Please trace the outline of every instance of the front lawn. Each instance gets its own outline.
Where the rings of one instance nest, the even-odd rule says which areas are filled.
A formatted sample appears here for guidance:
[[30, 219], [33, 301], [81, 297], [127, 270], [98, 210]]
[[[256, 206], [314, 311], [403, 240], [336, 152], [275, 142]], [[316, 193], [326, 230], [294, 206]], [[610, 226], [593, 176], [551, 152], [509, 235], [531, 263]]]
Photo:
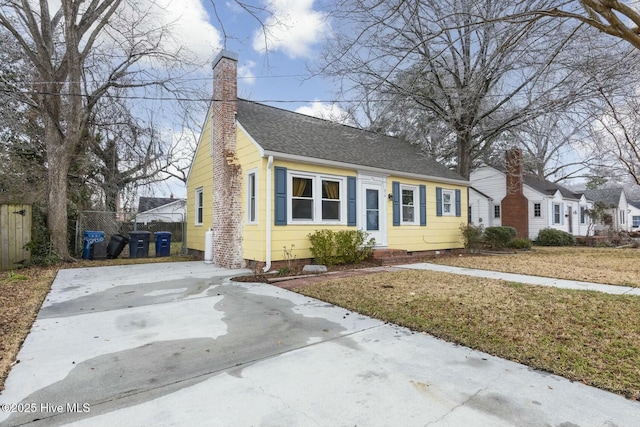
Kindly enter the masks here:
[[328, 281], [296, 289], [300, 293], [329, 302], [354, 311], [397, 324], [542, 370], [620, 394], [632, 399], [640, 400], [640, 297], [618, 296], [594, 292], [567, 290], [535, 286], [428, 271], [403, 271]]
[[626, 286], [640, 287], [640, 249], [626, 248], [622, 249], [610, 248], [575, 247], [546, 247], [534, 246], [533, 251], [524, 251], [509, 255], [467, 255], [437, 258], [431, 262], [446, 265], [540, 276]]

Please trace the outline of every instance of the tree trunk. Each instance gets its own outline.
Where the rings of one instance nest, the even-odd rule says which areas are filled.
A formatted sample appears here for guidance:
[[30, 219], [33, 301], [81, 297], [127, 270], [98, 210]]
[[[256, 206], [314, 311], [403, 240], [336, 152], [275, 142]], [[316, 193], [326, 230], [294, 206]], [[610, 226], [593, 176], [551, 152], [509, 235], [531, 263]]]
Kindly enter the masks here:
[[52, 249], [61, 259], [66, 260], [70, 259], [67, 237], [68, 218], [67, 207], [68, 174], [71, 162], [71, 156], [68, 148], [65, 144], [62, 136], [56, 128], [55, 124], [48, 122], [45, 131], [46, 144], [47, 148], [48, 198], [48, 210], [47, 223], [51, 236]]
[[458, 160], [457, 167], [457, 171], [461, 176], [469, 181], [471, 169], [471, 143], [468, 136], [466, 132], [457, 134], [457, 154]]

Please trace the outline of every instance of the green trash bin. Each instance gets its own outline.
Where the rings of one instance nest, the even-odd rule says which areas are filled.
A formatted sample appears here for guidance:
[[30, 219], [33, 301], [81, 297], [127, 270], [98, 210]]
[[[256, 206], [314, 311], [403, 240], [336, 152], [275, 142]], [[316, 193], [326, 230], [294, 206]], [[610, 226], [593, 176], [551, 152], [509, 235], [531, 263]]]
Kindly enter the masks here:
[[171, 239], [172, 233], [163, 231], [164, 232], [158, 232], [154, 233], [155, 235], [155, 245], [156, 257], [161, 257], [170, 256], [170, 251]]
[[129, 232], [129, 258], [144, 258], [148, 257], [150, 237], [151, 233], [147, 231], [138, 231], [134, 232]]

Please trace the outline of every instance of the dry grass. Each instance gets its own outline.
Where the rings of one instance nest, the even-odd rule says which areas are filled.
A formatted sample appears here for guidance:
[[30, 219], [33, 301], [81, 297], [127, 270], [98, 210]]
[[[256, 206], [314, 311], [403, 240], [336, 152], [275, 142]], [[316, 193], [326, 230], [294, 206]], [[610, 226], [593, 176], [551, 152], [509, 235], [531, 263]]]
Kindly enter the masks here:
[[469, 268], [473, 268], [531, 275], [618, 285], [640, 287], [640, 249], [627, 248], [623, 249], [607, 248], [575, 247], [536, 247], [531, 251], [521, 252], [511, 255], [465, 255], [457, 257], [445, 257], [432, 261], [436, 263]]
[[617, 296], [591, 292], [566, 290], [533, 286], [426, 271], [406, 271], [335, 280], [312, 285], [299, 289], [301, 293], [368, 315], [508, 359], [623, 395], [632, 399], [640, 399], [640, 298], [631, 296]]
[[93, 261], [85, 260], [74, 263], [62, 264], [50, 267], [35, 267], [25, 268], [13, 271], [0, 271], [0, 392], [4, 387], [4, 382], [11, 367], [15, 362], [19, 350], [30, 329], [59, 269], [64, 268], [77, 268], [113, 265], [123, 265], [147, 263], [182, 261], [189, 261], [193, 258], [172, 256], [159, 258], [139, 258], [133, 259], [123, 258], [101, 261]]

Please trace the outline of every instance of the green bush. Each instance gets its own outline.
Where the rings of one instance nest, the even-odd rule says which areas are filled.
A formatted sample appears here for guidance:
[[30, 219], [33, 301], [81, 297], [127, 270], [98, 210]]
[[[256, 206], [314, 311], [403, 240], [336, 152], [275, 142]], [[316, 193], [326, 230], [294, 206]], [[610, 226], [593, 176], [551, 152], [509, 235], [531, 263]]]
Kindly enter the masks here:
[[484, 232], [484, 238], [485, 242], [489, 244], [493, 249], [500, 249], [506, 247], [510, 241], [516, 238], [516, 232], [515, 228], [511, 227], [502, 226], [500, 227], [487, 227]]
[[375, 239], [370, 239], [365, 242], [368, 235], [367, 233], [361, 230], [343, 230], [345, 231], [340, 231], [335, 234], [336, 257], [335, 264], [352, 264], [360, 262], [370, 256], [373, 252], [373, 248], [375, 245]]
[[464, 240], [464, 244], [465, 248], [468, 252], [476, 252], [481, 248], [484, 241], [483, 238], [483, 226], [475, 226], [472, 224], [464, 224], [464, 223], [460, 225], [460, 229]]
[[540, 231], [537, 240], [537, 244], [544, 246], [571, 246], [577, 244], [574, 236], [566, 232], [559, 230], [550, 228], [546, 228]]
[[318, 230], [308, 236], [311, 243], [311, 251], [317, 263], [329, 266], [337, 264], [346, 264], [357, 263], [362, 261], [372, 254], [375, 243], [374, 239], [367, 240], [368, 234], [360, 230], [346, 230], [335, 232], [328, 230]]
[[508, 247], [516, 249], [525, 250], [531, 249], [532, 247], [532, 243], [530, 239], [526, 238], [514, 238], [516, 239], [513, 239], [508, 243]]
[[313, 233], [308, 235], [311, 243], [311, 251], [314, 258], [318, 264], [329, 266], [333, 265], [333, 261], [335, 250], [335, 237], [333, 231], [325, 229], [323, 230], [318, 230]]

